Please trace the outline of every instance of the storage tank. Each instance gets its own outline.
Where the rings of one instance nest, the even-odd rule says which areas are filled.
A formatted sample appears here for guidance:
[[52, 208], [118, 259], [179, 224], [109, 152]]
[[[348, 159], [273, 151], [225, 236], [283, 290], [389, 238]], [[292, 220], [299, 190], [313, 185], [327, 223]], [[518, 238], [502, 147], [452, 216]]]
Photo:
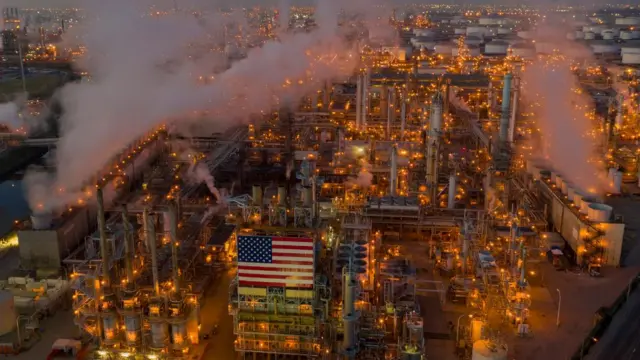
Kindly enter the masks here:
[[564, 195], [568, 195], [568, 182], [563, 180], [561, 183], [560, 188], [561, 193]]
[[621, 18], [616, 18], [615, 20], [615, 24], [618, 25], [640, 25], [640, 17], [623, 17]]
[[622, 30], [619, 35], [620, 39], [624, 40], [628, 40], [637, 39], [639, 36], [640, 38], [640, 31], [634, 30]]
[[481, 36], [487, 36], [489, 33], [489, 29], [483, 26], [470, 26], [466, 28], [466, 34], [467, 36], [481, 34]]
[[512, 45], [510, 49], [511, 49], [511, 55], [514, 56], [522, 58], [532, 58], [536, 56], [536, 52], [535, 47], [526, 45], [524, 44], [518, 44], [516, 45]]
[[452, 55], [454, 47], [455, 46], [448, 43], [439, 43], [434, 46], [434, 51], [436, 54], [447, 55]]
[[602, 38], [605, 40], [613, 40], [615, 36], [613, 32], [605, 31], [602, 34]]
[[483, 38], [481, 34], [470, 34], [465, 38], [464, 42], [467, 46], [471, 46], [473, 45], [477, 46], [483, 43]]
[[454, 34], [457, 35], [465, 35], [466, 33], [466, 29], [464, 28], [458, 28], [454, 29]]
[[557, 174], [556, 174], [555, 178], [555, 182], [556, 188], [560, 191], [562, 189], [563, 177], [561, 175]]
[[414, 31], [413, 31], [416, 36], [425, 37], [432, 37], [436, 35], [436, 33], [434, 30], [428, 29], [414, 29]]
[[595, 39], [595, 33], [587, 31], [585, 31], [584, 34], [584, 39], [587, 40], [591, 40]]
[[630, 53], [624, 53], [626, 54], [622, 54], [622, 60], [621, 60], [623, 64], [632, 65], [636, 65], [640, 64], [640, 54]]
[[485, 45], [484, 53], [490, 55], [506, 55], [508, 50], [509, 46], [506, 42], [498, 40], [493, 40]]
[[8, 291], [0, 291], [0, 314], [2, 314], [0, 317], [0, 336], [7, 334], [13, 331], [15, 327], [16, 323], [16, 316], [17, 316], [14, 304], [14, 297], [12, 293]]
[[568, 32], [566, 35], [566, 39], [571, 41], [576, 40], [576, 37], [574, 32]]
[[573, 198], [574, 206], [578, 209], [580, 209], [582, 201], [582, 200], [585, 196], [582, 192], [578, 191], [575, 191]]
[[612, 207], [608, 205], [600, 203], [591, 203], [588, 207], [588, 212], [587, 217], [588, 215], [590, 221], [597, 222], [608, 222], [611, 216], [612, 211]]
[[517, 32], [517, 36], [523, 39], [528, 39], [526, 40], [533, 38], [533, 32], [525, 30], [523, 30]]
[[604, 40], [600, 41], [595, 41], [589, 44], [594, 54], [610, 54], [619, 52], [621, 50], [621, 46], [609, 40]]
[[620, 194], [621, 192], [622, 181], [623, 177], [623, 173], [620, 171], [616, 171], [613, 173], [612, 184], [612, 191], [610, 191], [614, 194]]
[[498, 346], [494, 343], [487, 340], [480, 340], [473, 343], [472, 360], [507, 360], [507, 349], [502, 346]]
[[581, 200], [580, 204], [580, 208], [579, 212], [584, 215], [588, 215], [588, 211], [589, 207], [591, 204], [596, 202], [596, 200], [592, 198], [587, 197], [583, 197]]
[[567, 200], [571, 202], [573, 202], [575, 197], [575, 188], [573, 184], [569, 183], [567, 183]]
[[574, 33], [575, 40], [576, 39], [584, 39], [585, 34], [584, 32], [580, 30], [576, 30]]
[[151, 342], [150, 346], [157, 349], [164, 348], [168, 339], [168, 324], [163, 321], [150, 321], [151, 329]]
[[543, 41], [539, 41], [535, 43], [535, 48], [537, 53], [546, 54], [550, 54], [554, 53], [558, 49], [554, 43], [553, 42]]
[[511, 34], [512, 32], [512, 30], [508, 28], [498, 28], [497, 30], [497, 34], [504, 35]]

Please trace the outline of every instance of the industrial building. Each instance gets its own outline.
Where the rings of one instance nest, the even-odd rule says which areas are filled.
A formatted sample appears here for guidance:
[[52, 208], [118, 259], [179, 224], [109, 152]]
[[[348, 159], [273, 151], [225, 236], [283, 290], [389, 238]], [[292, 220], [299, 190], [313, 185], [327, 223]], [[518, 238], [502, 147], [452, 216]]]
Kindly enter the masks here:
[[[637, 184], [635, 163], [616, 144], [632, 147], [637, 121], [635, 95], [608, 100], [605, 113], [594, 112], [593, 121], [606, 130], [598, 144], [611, 186], [607, 193], [588, 194], [570, 181], [572, 174], [540, 156], [525, 156], [518, 147], [529, 143], [535, 125], [525, 93], [524, 70], [537, 58], [554, 60], [554, 46], [532, 41], [535, 27], [517, 16], [444, 16], [427, 27], [417, 25], [418, 18], [394, 16], [400, 45], [362, 37], [360, 66], [346, 79], [327, 79], [314, 94], [304, 94], [298, 105], [283, 106], [213, 135], [184, 138], [160, 126], [119, 153], [102, 173], [87, 181], [77, 200], [63, 209], [36, 208], [31, 219], [19, 225], [18, 237], [21, 266], [34, 271], [39, 279], [11, 278], [7, 284], [14, 297], [0, 292], [0, 300], [7, 309], [28, 292], [70, 289], [75, 322], [96, 359], [177, 359], [200, 358], [208, 343], [200, 312], [213, 274], [222, 269], [235, 273], [228, 289], [228, 314], [232, 319], [235, 353], [242, 359], [300, 358], [337, 359], [425, 359], [438, 335], [426, 329], [437, 306], [459, 305], [462, 314], [447, 336], [460, 358], [507, 359], [511, 351], [508, 336], [495, 329], [506, 329], [516, 338], [534, 334], [529, 267], [548, 259], [556, 268], [601, 275], [601, 267], [624, 264], [626, 225], [622, 210], [606, 203]], [[586, 63], [575, 69], [586, 89], [604, 76]], [[588, 45], [599, 54], [609, 52], [602, 42]], [[601, 37], [621, 37], [627, 33], [601, 30]], [[0, 336], [17, 328], [3, 320]], [[40, 280], [66, 272], [67, 279]], [[636, 77], [618, 78], [630, 87]], [[29, 140], [11, 135], [17, 143], [28, 144]]]

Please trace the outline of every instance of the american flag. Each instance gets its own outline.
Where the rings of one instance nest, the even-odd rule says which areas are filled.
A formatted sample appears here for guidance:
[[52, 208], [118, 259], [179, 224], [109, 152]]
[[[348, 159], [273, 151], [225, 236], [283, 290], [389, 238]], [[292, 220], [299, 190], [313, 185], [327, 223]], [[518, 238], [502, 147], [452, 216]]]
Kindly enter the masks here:
[[238, 277], [240, 286], [279, 287], [312, 288], [314, 280], [314, 246], [313, 239], [309, 238], [259, 236], [238, 236], [237, 246], [238, 250]]

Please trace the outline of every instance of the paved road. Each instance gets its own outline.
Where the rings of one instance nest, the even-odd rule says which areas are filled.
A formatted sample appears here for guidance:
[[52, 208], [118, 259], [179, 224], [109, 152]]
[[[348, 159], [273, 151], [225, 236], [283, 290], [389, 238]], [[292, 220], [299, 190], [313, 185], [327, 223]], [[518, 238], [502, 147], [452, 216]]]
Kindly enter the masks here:
[[212, 328], [213, 324], [217, 323], [219, 327], [218, 334], [212, 337], [210, 345], [204, 357], [205, 360], [230, 360], [235, 359], [236, 355], [234, 351], [233, 344], [235, 337], [233, 333], [232, 317], [228, 315], [228, 304], [229, 284], [235, 273], [231, 271], [222, 274], [212, 283], [207, 293], [205, 302], [201, 312], [201, 327], [204, 332]]

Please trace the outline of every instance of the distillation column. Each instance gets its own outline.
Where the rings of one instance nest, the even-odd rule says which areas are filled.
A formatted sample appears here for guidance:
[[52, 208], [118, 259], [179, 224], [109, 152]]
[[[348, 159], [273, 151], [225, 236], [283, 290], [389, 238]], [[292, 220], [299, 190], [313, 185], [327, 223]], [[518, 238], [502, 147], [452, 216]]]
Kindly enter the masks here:
[[407, 90], [402, 91], [401, 106], [401, 140], [404, 140], [405, 135], [406, 123], [407, 118], [406, 120], [407, 94]]
[[356, 92], [356, 130], [360, 130], [362, 113], [363, 107], [363, 85], [364, 79], [362, 75], [358, 75], [357, 79]]
[[370, 81], [371, 69], [368, 68], [365, 73], [364, 77], [362, 81], [362, 107], [360, 115], [360, 125], [362, 130], [366, 130], [367, 124], [367, 115], [369, 111], [369, 95]]
[[389, 92], [387, 86], [383, 85], [381, 89], [380, 95], [379, 110], [379, 116], [382, 120], [388, 117]]
[[426, 182], [432, 197], [432, 201], [435, 201], [435, 197], [438, 179], [438, 154], [440, 138], [440, 133], [442, 121], [442, 113], [443, 103], [442, 96], [439, 92], [434, 95], [431, 103], [429, 133], [427, 141], [426, 172]]
[[513, 104], [509, 122], [508, 142], [514, 146], [515, 132], [516, 127], [517, 123], [517, 115], [519, 99], [519, 90], [520, 82], [518, 78], [515, 78], [514, 81]]
[[394, 145], [391, 150], [390, 159], [390, 196], [394, 196], [396, 195], [397, 187], [397, 147], [398, 146]]
[[344, 334], [343, 347], [343, 353], [347, 359], [354, 359], [357, 353], [358, 348], [357, 343], [357, 326], [358, 314], [355, 308], [357, 282], [355, 278], [355, 273], [351, 272], [353, 270], [346, 267], [343, 270], [343, 323]]
[[99, 289], [96, 293], [101, 292], [101, 296], [96, 296], [96, 301], [99, 314], [101, 321], [102, 330], [103, 344], [108, 346], [115, 345], [118, 340], [118, 323], [117, 315], [115, 311], [115, 297], [111, 287], [112, 281], [110, 268], [111, 264], [110, 257], [110, 248], [107, 237], [104, 204], [103, 191], [99, 188], [97, 191], [97, 219], [100, 238], [100, 243], [102, 263], [102, 279], [96, 283], [96, 288]]
[[512, 75], [508, 73], [504, 76], [504, 80], [503, 93], [501, 115], [499, 131], [499, 138], [500, 144], [505, 144], [508, 140], [509, 129], [510, 115], [510, 105], [511, 89]]
[[457, 184], [457, 179], [455, 171], [453, 171], [450, 175], [449, 179], [448, 194], [448, 209], [454, 209], [455, 205], [456, 196], [457, 190], [456, 192]]

